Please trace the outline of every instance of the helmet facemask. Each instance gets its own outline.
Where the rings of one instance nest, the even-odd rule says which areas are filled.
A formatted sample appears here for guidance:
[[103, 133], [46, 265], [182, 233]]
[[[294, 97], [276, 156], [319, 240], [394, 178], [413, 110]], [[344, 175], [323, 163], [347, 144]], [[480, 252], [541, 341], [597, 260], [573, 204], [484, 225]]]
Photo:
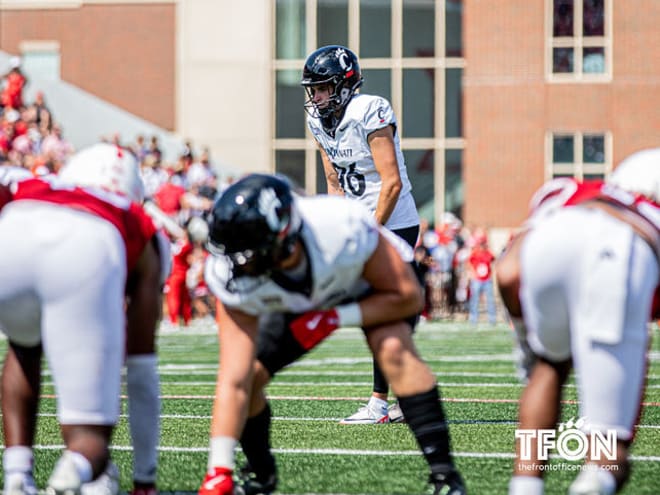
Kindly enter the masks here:
[[209, 249], [212, 253], [225, 256], [231, 265], [232, 276], [235, 278], [246, 277], [257, 277], [268, 276], [275, 270], [281, 262], [293, 253], [294, 247], [298, 237], [298, 231], [287, 235], [282, 241], [274, 241], [270, 248], [252, 249], [248, 248], [232, 252], [227, 252], [222, 245], [210, 245]]
[[293, 202], [289, 187], [281, 179], [255, 174], [238, 182], [224, 193], [217, 202], [209, 220], [210, 227], [209, 252], [225, 257], [231, 265], [232, 278], [269, 276], [280, 265], [281, 261], [292, 254], [301, 226], [301, 220]]
[[[303, 69], [303, 75], [301, 83], [307, 93], [307, 99], [304, 105], [306, 111], [312, 118], [319, 118], [326, 132], [333, 134], [342, 118], [346, 108], [351, 99], [363, 82], [358, 61], [354, 53], [345, 47], [334, 45], [319, 49], [309, 56]], [[328, 100], [323, 102], [322, 106], [313, 102], [313, 88], [319, 85], [329, 85], [331, 89]]]
[[327, 101], [323, 102], [323, 107], [313, 102], [313, 88], [319, 84], [304, 86], [308, 98], [304, 105], [305, 110], [310, 116], [320, 119], [325, 130], [329, 133], [333, 134], [342, 118], [346, 107], [348, 103], [354, 94], [356, 89], [362, 84], [361, 79], [357, 84], [352, 87], [347, 87], [344, 81], [337, 83], [335, 81], [326, 83], [333, 87], [333, 89]]

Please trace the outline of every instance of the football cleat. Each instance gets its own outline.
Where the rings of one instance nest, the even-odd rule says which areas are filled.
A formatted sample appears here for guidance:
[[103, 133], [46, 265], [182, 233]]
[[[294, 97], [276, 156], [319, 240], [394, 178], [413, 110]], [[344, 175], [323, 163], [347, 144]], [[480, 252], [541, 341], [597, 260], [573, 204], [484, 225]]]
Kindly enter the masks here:
[[602, 484], [596, 469], [583, 470], [570, 486], [568, 492], [569, 495], [610, 495], [616, 492], [614, 487], [609, 489]]
[[388, 407], [388, 415], [390, 423], [405, 423], [406, 420], [398, 402], [396, 402]]
[[340, 421], [340, 424], [344, 425], [353, 424], [383, 424], [391, 422], [386, 408], [385, 411], [375, 410], [368, 403], [359, 409], [356, 413]]
[[37, 495], [38, 493], [34, 480], [31, 474], [16, 473], [11, 475], [5, 474], [5, 485], [3, 491], [3, 495]]
[[198, 492], [198, 495], [235, 495], [235, 487], [232, 470], [224, 467], [216, 467], [207, 473]]
[[429, 481], [432, 491], [427, 492], [431, 495], [464, 495], [467, 493], [462, 479], [460, 475], [457, 471], [453, 470], [446, 474], [435, 473], [430, 476]]
[[52, 474], [48, 481], [48, 485], [46, 489], [46, 495], [80, 495], [82, 486], [79, 474], [69, 451], [65, 450], [60, 458], [57, 462]]
[[235, 495], [270, 495], [276, 488], [278, 480], [276, 474], [272, 474], [265, 480], [258, 480], [254, 474], [246, 469], [242, 469], [240, 473], [238, 485], [235, 492]]
[[81, 488], [81, 495], [117, 495], [119, 492], [119, 486], [120, 480], [118, 467], [111, 461], [109, 461], [104, 472], [93, 481], [83, 484]]

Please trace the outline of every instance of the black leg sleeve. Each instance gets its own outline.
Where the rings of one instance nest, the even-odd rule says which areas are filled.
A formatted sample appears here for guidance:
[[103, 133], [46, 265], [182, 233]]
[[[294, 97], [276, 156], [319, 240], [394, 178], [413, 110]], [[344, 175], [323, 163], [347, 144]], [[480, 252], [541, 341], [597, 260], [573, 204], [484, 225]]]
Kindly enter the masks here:
[[265, 408], [255, 416], [247, 419], [240, 441], [242, 448], [251, 469], [254, 473], [258, 481], [265, 481], [272, 475], [276, 473], [276, 467], [275, 460], [271, 452], [270, 437], [271, 411], [268, 402]]
[[388, 382], [378, 364], [375, 358], [373, 360], [373, 392], [387, 394], [389, 390], [389, 386]]
[[446, 473], [453, 470], [453, 463], [450, 452], [450, 439], [448, 426], [438, 392], [437, 386], [427, 392], [407, 397], [398, 397], [399, 404], [408, 424], [416, 439], [423, 453], [432, 473]]

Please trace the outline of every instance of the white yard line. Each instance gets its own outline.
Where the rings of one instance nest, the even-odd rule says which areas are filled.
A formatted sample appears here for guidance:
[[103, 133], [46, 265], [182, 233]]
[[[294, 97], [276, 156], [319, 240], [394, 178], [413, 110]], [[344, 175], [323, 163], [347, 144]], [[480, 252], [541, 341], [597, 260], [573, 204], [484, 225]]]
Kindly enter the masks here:
[[[365, 381], [345, 382], [326, 381], [318, 382], [275, 381], [269, 385], [269, 388], [276, 387], [333, 387], [337, 388], [360, 387], [370, 387], [374, 383]], [[454, 387], [461, 388], [520, 388], [524, 386], [519, 382], [502, 383], [492, 382], [480, 382], [476, 383], [468, 382], [438, 382], [438, 386], [448, 388]], [[161, 386], [201, 386], [215, 387], [215, 381], [162, 381]], [[645, 389], [660, 389], [660, 384], [647, 384]], [[577, 388], [576, 384], [565, 384], [563, 388]], [[46, 381], [42, 385], [52, 386], [54, 382]]]
[[[273, 421], [290, 422], [328, 422], [333, 423], [338, 422], [344, 417], [329, 418], [309, 417], [272, 416]], [[506, 426], [518, 424], [516, 421], [508, 420], [449, 420], [449, 424], [466, 425], [504, 425]], [[162, 414], [158, 417], [162, 419], [185, 420], [210, 420], [212, 416], [208, 415], [182, 414]], [[641, 429], [660, 429], [660, 425], [637, 425], [636, 428]], [[56, 413], [39, 413], [38, 417], [56, 417]], [[120, 414], [120, 418], [127, 418], [128, 414]]]
[[[422, 452], [415, 450], [406, 450], [402, 451], [343, 449], [280, 449], [276, 448], [271, 450], [277, 454], [323, 455], [369, 456], [419, 456]], [[483, 458], [506, 459], [514, 458], [515, 454], [498, 452], [494, 453], [468, 452], [451, 452], [455, 457], [474, 458]], [[162, 452], [189, 453], [208, 453], [208, 447], [182, 447], [162, 446], [157, 449]], [[634, 455], [629, 458], [634, 461], [645, 462], [660, 462], [660, 456], [642, 456]], [[34, 450], [59, 450], [64, 449], [64, 445], [35, 445]], [[120, 451], [133, 451], [132, 446], [126, 445], [113, 445], [110, 449]], [[550, 458], [558, 458], [551, 455]]]

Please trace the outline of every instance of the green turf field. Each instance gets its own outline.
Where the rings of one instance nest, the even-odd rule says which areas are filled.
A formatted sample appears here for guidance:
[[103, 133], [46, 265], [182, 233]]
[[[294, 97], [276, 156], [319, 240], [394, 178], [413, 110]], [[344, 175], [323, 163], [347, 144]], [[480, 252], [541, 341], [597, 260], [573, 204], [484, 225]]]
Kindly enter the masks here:
[[[341, 426], [338, 420], [354, 412], [369, 396], [371, 388], [371, 359], [361, 334], [356, 330], [340, 330], [311, 354], [282, 373], [269, 387], [273, 414], [272, 441], [280, 471], [279, 494], [422, 494], [426, 487], [426, 466], [407, 427], [399, 424]], [[518, 397], [522, 389], [514, 373], [511, 333], [505, 326], [473, 328], [464, 323], [422, 323], [415, 338], [418, 348], [437, 375], [450, 424], [456, 461], [465, 478], [470, 495], [506, 494], [512, 463]], [[161, 335], [159, 339], [162, 401], [160, 469], [158, 483], [161, 491], [196, 491], [206, 468], [208, 436], [217, 357], [217, 341], [211, 325], [197, 322], [194, 329]], [[660, 346], [655, 328], [645, 408], [633, 450], [633, 475], [623, 494], [660, 494]], [[36, 454], [37, 483], [42, 489], [62, 446], [54, 414], [55, 408], [51, 377], [45, 376]], [[126, 419], [123, 415], [115, 436], [114, 457], [122, 472], [122, 489], [130, 489], [131, 458]], [[567, 469], [547, 473], [546, 494], [563, 494], [576, 473]], [[576, 392], [572, 379], [565, 389], [565, 400], [576, 399]], [[577, 405], [567, 404], [564, 419], [577, 416]], [[0, 349], [3, 353], [7, 343], [0, 340]]]

